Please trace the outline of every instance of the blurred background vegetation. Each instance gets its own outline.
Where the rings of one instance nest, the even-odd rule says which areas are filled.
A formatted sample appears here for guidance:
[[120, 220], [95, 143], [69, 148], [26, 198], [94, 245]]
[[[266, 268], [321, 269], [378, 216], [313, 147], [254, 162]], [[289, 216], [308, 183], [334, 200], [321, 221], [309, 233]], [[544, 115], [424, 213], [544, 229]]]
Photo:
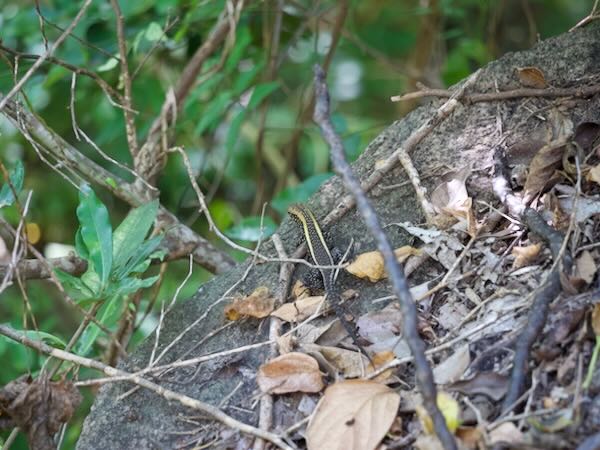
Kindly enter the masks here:
[[[232, 238], [249, 245], [257, 239], [261, 206], [267, 202], [265, 226], [272, 233], [290, 202], [306, 200], [331, 173], [328, 152], [311, 120], [311, 66], [316, 62], [327, 65], [336, 126], [344, 139], [348, 158], [354, 161], [381, 130], [416, 106], [389, 102], [390, 96], [417, 89], [419, 82], [431, 87], [448, 87], [503, 53], [531, 47], [537, 41], [566, 31], [591, 11], [593, 1], [543, 0], [278, 0], [246, 1], [233, 34], [209, 59], [177, 118], [173, 143], [185, 148], [216, 224]], [[140, 143], [188, 59], [204, 41], [222, 13], [239, 2], [220, 0], [121, 0]], [[77, 226], [77, 190], [40, 160], [32, 148], [4, 116], [0, 115], [0, 161], [9, 169], [21, 160], [25, 167], [25, 189], [33, 191], [27, 219], [30, 241], [48, 257], [64, 254], [74, 242]], [[1, 0], [0, 5], [0, 93], [6, 94], [36, 59], [45, 49], [44, 39], [53, 42], [79, 11], [82, 2], [70, 0]], [[114, 13], [109, 1], [95, 0], [70, 37], [57, 49], [55, 58], [95, 72], [115, 89], [123, 90], [118, 61], [110, 56], [118, 54]], [[75, 139], [70, 108], [73, 77], [67, 68], [47, 62], [24, 86], [30, 109], [70, 143], [110, 171], [130, 181], [132, 175], [101, 157], [90, 145]], [[0, 321], [21, 329], [33, 327], [26, 313], [25, 292], [39, 329], [68, 341], [82, 319], [80, 313], [67, 305], [56, 288], [45, 281], [29, 280], [20, 289], [16, 283], [0, 293]], [[121, 164], [131, 165], [122, 111], [114, 106], [92, 78], [77, 76], [74, 100], [76, 122], [97, 145]], [[181, 158], [172, 154], [158, 181], [161, 203], [200, 234], [226, 249], [210, 232], [201, 214]], [[155, 328], [160, 303], [170, 300], [188, 272], [187, 259], [150, 268], [150, 274], [162, 273], [158, 284], [142, 292], [137, 325], [129, 351]], [[43, 358], [0, 336], [0, 386], [26, 373], [37, 373]], [[85, 401], [68, 428], [62, 447], [72, 449], [94, 394], [87, 389]], [[97, 188], [115, 227], [128, 212], [129, 206]], [[190, 297], [212, 274], [196, 266], [191, 276], [178, 298]], [[7, 206], [0, 214], [15, 227], [20, 219], [17, 208]], [[27, 448], [20, 436], [11, 448]], [[101, 340], [93, 354], [102, 359]], [[239, 260], [244, 256], [227, 250]], [[9, 242], [8, 236], [0, 230], [0, 236]]]

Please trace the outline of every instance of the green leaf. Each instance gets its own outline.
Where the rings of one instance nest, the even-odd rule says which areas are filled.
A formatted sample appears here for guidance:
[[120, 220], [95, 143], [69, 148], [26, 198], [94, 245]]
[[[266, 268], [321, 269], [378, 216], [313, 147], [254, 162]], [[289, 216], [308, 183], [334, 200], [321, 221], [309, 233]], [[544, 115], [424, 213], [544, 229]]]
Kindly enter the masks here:
[[113, 69], [117, 66], [119, 61], [116, 57], [111, 57], [104, 63], [98, 67], [96, 69], [97, 72], [105, 72], [109, 71]]
[[253, 67], [246, 71], [239, 73], [235, 78], [233, 82], [233, 91], [235, 96], [239, 96], [248, 89], [259, 73], [263, 70], [264, 66], [264, 62], [258, 62], [260, 63], [255, 63]]
[[253, 109], [257, 107], [262, 101], [266, 97], [279, 88], [279, 83], [275, 81], [256, 85], [252, 93], [252, 95], [248, 104], [248, 109]]
[[67, 345], [65, 341], [58, 337], [46, 332], [33, 330], [20, 331], [26, 337], [33, 340], [40, 340], [54, 347], [64, 349]]
[[263, 240], [271, 236], [276, 231], [277, 227], [276, 223], [269, 217], [264, 217], [262, 232], [262, 238], [261, 235], [261, 216], [246, 217], [239, 223], [225, 231], [225, 234], [229, 237], [233, 239], [255, 242], [260, 238]]
[[94, 297], [96, 293], [91, 290], [82, 280], [81, 278], [77, 278], [66, 272], [56, 268], [55, 267], [54, 272], [59, 281], [64, 285], [70, 288], [75, 289], [82, 294], [82, 299], [88, 299]]
[[[24, 172], [24, 168], [22, 162], [18, 159], [15, 166], [9, 173], [9, 179], [14, 189], [17, 194], [21, 191], [23, 186]], [[15, 201], [15, 198], [12, 190], [8, 183], [4, 183], [0, 191], [0, 208], [10, 205]]]
[[160, 25], [156, 22], [151, 22], [148, 26], [145, 32], [145, 37], [148, 41], [155, 42], [159, 40], [163, 35], [163, 31]]
[[91, 265], [92, 269], [97, 273], [102, 287], [104, 287], [108, 281], [112, 266], [112, 230], [107, 209], [96, 196], [91, 188], [87, 185], [83, 185], [80, 192], [79, 197], [80, 201], [76, 211], [80, 223], [81, 239], [87, 250], [89, 256], [88, 261]]
[[277, 210], [280, 214], [284, 215], [291, 204], [296, 203], [305, 203], [310, 197], [310, 196], [318, 190], [322, 183], [333, 175], [332, 173], [324, 173], [311, 176], [295, 187], [286, 188], [276, 195], [272, 202], [273, 208]]
[[164, 235], [159, 235], [145, 241], [137, 247], [137, 251], [131, 255], [129, 259], [117, 270], [114, 272], [113, 276], [115, 280], [120, 280], [135, 272], [141, 263], [145, 261], [155, 250], [163, 239]]
[[226, 139], [226, 148], [229, 155], [232, 155], [239, 138], [240, 132], [241, 127], [246, 117], [247, 109], [243, 109], [238, 112], [234, 118], [230, 123]]
[[[121, 300], [121, 296], [114, 296], [101, 307], [96, 316], [101, 324], [107, 327], [109, 327], [115, 323], [119, 315]], [[79, 340], [75, 352], [83, 357], [89, 352], [93, 344], [101, 331], [101, 330], [95, 323], [90, 323]]]
[[214, 127], [222, 117], [227, 107], [231, 101], [231, 93], [226, 91], [218, 94], [216, 98], [211, 101], [203, 113], [200, 120], [195, 128], [195, 135], [201, 135], [206, 130]]
[[238, 64], [241, 59], [246, 53], [246, 48], [252, 42], [252, 37], [249, 28], [244, 26], [245, 27], [238, 27], [236, 34], [235, 44], [229, 55], [225, 64], [224, 71], [226, 72], [230, 72], [237, 67]]
[[157, 214], [159, 203], [157, 199], [130, 211], [126, 217], [116, 229], [113, 234], [113, 263], [114, 271], [120, 270], [139, 250], [140, 245], [144, 242], [145, 237], [153, 224]]
[[82, 258], [88, 260], [89, 258], [89, 253], [81, 235], [81, 227], [79, 227], [76, 233], [75, 238], [75, 246], [77, 254]]
[[120, 280], [119, 282], [113, 283], [110, 286], [110, 296], [122, 296], [134, 293], [141, 289], [151, 287], [160, 277], [160, 275], [158, 275], [142, 279], [134, 277], [127, 277]]

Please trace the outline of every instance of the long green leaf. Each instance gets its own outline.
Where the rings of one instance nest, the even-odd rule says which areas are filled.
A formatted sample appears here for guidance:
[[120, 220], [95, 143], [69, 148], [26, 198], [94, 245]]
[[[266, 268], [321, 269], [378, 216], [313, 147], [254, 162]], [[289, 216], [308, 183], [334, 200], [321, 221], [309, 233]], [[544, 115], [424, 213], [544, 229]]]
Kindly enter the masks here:
[[139, 250], [139, 248], [155, 220], [158, 210], [158, 200], [155, 200], [132, 210], [116, 229], [113, 234], [113, 270], [116, 271], [123, 267]]
[[[24, 172], [24, 168], [22, 162], [18, 159], [15, 166], [9, 173], [9, 179], [14, 189], [17, 194], [21, 191], [23, 186]], [[0, 208], [10, 205], [15, 201], [15, 197], [11, 188], [8, 183], [5, 183], [0, 190]]]
[[112, 266], [112, 230], [107, 209], [102, 202], [98, 199], [89, 185], [83, 185], [79, 196], [80, 202], [77, 208], [77, 216], [80, 222], [81, 238], [87, 249], [89, 257], [89, 262], [94, 270], [98, 275], [102, 286], [105, 287], [108, 281]]
[[[118, 296], [113, 296], [102, 306], [98, 312], [97, 317], [99, 317], [99, 322], [105, 326], [109, 327], [115, 323], [117, 318], [122, 297]], [[82, 335], [76, 347], [76, 353], [82, 356], [86, 356], [101, 331], [101, 329], [95, 324], [91, 322]]]
[[159, 235], [145, 241], [140, 245], [138, 247], [137, 251], [127, 260], [125, 264], [121, 266], [118, 270], [114, 272], [114, 277], [116, 280], [120, 280], [129, 275], [144, 261], [150, 256], [162, 241], [163, 235]]

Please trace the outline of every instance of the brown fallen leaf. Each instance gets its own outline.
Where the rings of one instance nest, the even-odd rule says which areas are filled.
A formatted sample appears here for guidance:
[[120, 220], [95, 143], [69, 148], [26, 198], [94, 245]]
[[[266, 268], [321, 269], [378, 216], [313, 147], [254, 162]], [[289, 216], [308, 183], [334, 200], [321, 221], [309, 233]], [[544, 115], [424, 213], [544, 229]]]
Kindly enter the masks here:
[[469, 347], [467, 344], [458, 348], [454, 353], [439, 364], [433, 369], [434, 380], [436, 384], [446, 384], [457, 380], [461, 377], [468, 367], [471, 361], [470, 356]]
[[[346, 271], [359, 278], [363, 279], [367, 278], [372, 282], [377, 282], [387, 277], [387, 275], [382, 254], [378, 251], [372, 251], [370, 252], [362, 253], [355, 258], [354, 261], [345, 268]], [[396, 258], [399, 263], [405, 262], [408, 257], [422, 254], [420, 250], [410, 246], [403, 246], [394, 251]]]
[[318, 352], [326, 361], [330, 365], [339, 373], [340, 373], [346, 378], [356, 378], [364, 375], [366, 368], [369, 363], [368, 359], [362, 353], [337, 347], [325, 346], [314, 344], [303, 344], [302, 349], [308, 353], [316, 355]]
[[292, 297], [298, 300], [299, 299], [310, 296], [310, 289], [306, 286], [303, 284], [301, 280], [296, 280], [291, 290]]
[[268, 316], [274, 309], [275, 299], [270, 295], [269, 290], [266, 286], [260, 286], [253, 291], [249, 296], [243, 297], [235, 298], [232, 303], [228, 305], [224, 308], [224, 312], [227, 319], [235, 321], [245, 317], [263, 318]]
[[563, 155], [566, 150], [565, 141], [559, 140], [546, 145], [540, 149], [531, 162], [524, 190], [529, 197], [534, 197], [544, 189], [549, 187], [556, 179], [554, 176], [555, 170], [561, 166]]
[[366, 380], [346, 380], [332, 385], [327, 388], [323, 397], [318, 404], [306, 431], [307, 446], [309, 450], [374, 450], [390, 428], [396, 416], [400, 401], [400, 396], [393, 390], [377, 382]]
[[525, 67], [521, 68], [517, 68], [517, 72], [519, 80], [522, 86], [537, 89], [543, 89], [547, 87], [547, 83], [543, 72], [539, 68], [535, 67]]
[[[395, 356], [394, 352], [390, 351], [383, 351], [373, 355], [371, 358], [372, 363], [369, 363], [367, 370], [367, 375], [374, 372], [388, 363], [394, 360]], [[383, 383], [391, 377], [393, 373], [393, 369], [388, 369], [383, 372], [379, 375], [372, 379], [378, 382]]]
[[314, 314], [324, 304], [324, 296], [313, 296], [311, 297], [304, 297], [292, 302], [283, 304], [283, 305], [271, 313], [271, 315], [279, 318], [287, 322], [300, 322]]
[[508, 377], [494, 372], [485, 371], [487, 372], [479, 372], [474, 376], [467, 380], [463, 380], [455, 382], [445, 387], [449, 391], [456, 391], [468, 396], [478, 394], [482, 394], [497, 402], [503, 398], [506, 392], [508, 384]]
[[443, 175], [443, 182], [434, 189], [431, 195], [431, 202], [437, 214], [435, 220], [437, 225], [442, 229], [447, 228], [458, 221], [465, 222], [467, 231], [471, 236], [475, 236], [477, 230], [477, 226], [474, 214], [472, 208], [472, 199], [468, 194], [466, 187], [466, 181], [471, 173], [471, 168], [468, 166], [460, 170]]
[[[590, 284], [593, 281], [597, 271], [597, 267], [595, 262], [590, 252], [586, 250], [576, 259], [575, 264], [575, 272], [573, 276], [570, 281], [578, 287], [583, 287]], [[579, 286], [583, 284], [585, 286]]]
[[511, 444], [512, 443], [517, 444], [523, 441], [523, 435], [519, 429], [511, 422], [504, 422], [499, 425], [492, 430], [489, 434], [489, 445], [500, 444], [500, 443]]
[[320, 392], [324, 386], [319, 368], [318, 362], [310, 356], [303, 353], [296, 352], [292, 352], [280, 356], [260, 366], [256, 379], [260, 390], [264, 393], [280, 394], [294, 392], [304, 392], [311, 393]]
[[586, 176], [587, 181], [593, 182], [597, 184], [600, 184], [600, 164], [597, 164], [589, 169]]
[[534, 244], [522, 247], [515, 246], [511, 253], [515, 258], [513, 265], [513, 269], [516, 269], [527, 266], [532, 264], [539, 254], [541, 250], [541, 244], [539, 243]]
[[26, 375], [9, 383], [0, 390], [0, 411], [12, 421], [13, 425], [22, 429], [27, 435], [29, 448], [43, 450], [55, 449], [54, 436], [65, 423], [69, 421], [82, 398], [76, 387], [69, 381], [52, 382], [46, 376], [33, 379]]

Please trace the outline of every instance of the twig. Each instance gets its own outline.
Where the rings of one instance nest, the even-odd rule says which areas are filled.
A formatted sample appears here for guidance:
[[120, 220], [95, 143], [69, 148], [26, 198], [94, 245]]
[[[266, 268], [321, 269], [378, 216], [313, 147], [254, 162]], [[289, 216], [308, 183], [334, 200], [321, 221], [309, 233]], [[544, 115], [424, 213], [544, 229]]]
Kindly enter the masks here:
[[93, 0], [85, 0], [84, 3], [73, 20], [65, 30], [50, 47], [44, 54], [40, 56], [18, 82], [13, 87], [0, 101], [0, 111], [2, 111], [8, 102], [23, 86], [26, 82], [44, 62], [49, 57], [50, 57], [82, 19], [87, 9], [91, 4]]
[[134, 158], [138, 152], [137, 134], [134, 117], [132, 113], [133, 109], [132, 84], [128, 66], [127, 49], [127, 44], [124, 30], [123, 15], [119, 5], [118, 0], [110, 0], [110, 2], [115, 14], [117, 36], [120, 59], [121, 75], [124, 91], [124, 102], [125, 108], [123, 112], [124, 114], [127, 140], [130, 152]]
[[241, 422], [229, 416], [214, 406], [165, 388], [138, 375], [129, 373], [94, 360], [51, 347], [40, 341], [33, 340], [5, 325], [0, 325], [0, 334], [44, 354], [82, 366], [100, 371], [110, 377], [120, 377], [156, 393], [167, 400], [177, 401], [183, 405], [203, 412], [227, 426], [248, 434], [264, 439], [286, 450], [292, 450], [292, 447], [285, 443], [278, 435], [260, 430], [257, 428]]
[[[207, 58], [213, 53], [226, 37], [230, 27], [230, 22], [227, 17], [222, 17], [213, 29], [201, 47], [199, 47], [184, 69], [174, 91], [178, 111], [193, 86], [202, 67]], [[163, 104], [160, 115], [153, 122], [145, 142], [140, 149], [134, 161], [135, 170], [142, 175], [144, 179], [152, 183], [153, 179], [159, 174], [165, 163], [164, 155], [156, 155], [160, 140], [162, 124], [170, 122], [174, 111], [171, 105], [171, 101], [167, 98]]]
[[[600, 85], [590, 85], [588, 86], [579, 86], [575, 88], [551, 88], [543, 89], [521, 88], [505, 91], [486, 93], [477, 93], [464, 96], [463, 99], [466, 103], [473, 103], [499, 101], [503, 100], [527, 97], [554, 98], [557, 97], [569, 97], [586, 98], [594, 95], [600, 92]], [[410, 100], [418, 98], [427, 97], [449, 98], [453, 96], [453, 91], [441, 89], [425, 89], [418, 91], [398, 96], [391, 97], [391, 101], [396, 102]]]
[[418, 320], [416, 307], [409, 290], [407, 282], [403, 272], [397, 261], [393, 250], [380, 224], [377, 216], [373, 208], [367, 199], [361, 186], [345, 159], [343, 147], [341, 140], [334, 129], [329, 116], [329, 99], [324, 72], [317, 64], [314, 69], [315, 95], [315, 105], [314, 120], [319, 125], [321, 132], [331, 151], [331, 158], [335, 169], [341, 176], [346, 186], [352, 194], [356, 201], [357, 207], [371, 233], [376, 239], [379, 250], [383, 256], [387, 272], [392, 283], [394, 292], [398, 296], [403, 314], [403, 325], [404, 335], [415, 359], [416, 378], [422, 395], [425, 407], [432, 418], [438, 436], [445, 450], [453, 450], [457, 448], [456, 443], [452, 435], [448, 430], [445, 420], [438, 407], [436, 399], [437, 395], [432, 370], [424, 353], [424, 344], [418, 333]]
[[[409, 154], [444, 120], [460, 105], [460, 101], [463, 97], [465, 90], [475, 83], [479, 75], [480, 69], [467, 79], [452, 95], [445, 103], [436, 110], [432, 117], [409, 136], [403, 144], [401, 148], [395, 151], [386, 158], [383, 163], [373, 170], [367, 179], [361, 183], [361, 188], [366, 194], [377, 185], [383, 178], [388, 173], [397, 166], [399, 162], [398, 157], [402, 150]], [[323, 220], [323, 224], [327, 226], [335, 222], [345, 215], [356, 204], [353, 195], [348, 195], [341, 200]]]
[[[263, 430], [267, 431], [273, 426], [273, 396], [267, 393], [261, 396], [259, 410], [259, 428]], [[293, 270], [293, 266], [287, 262], [281, 265], [279, 277], [279, 285], [276, 294], [276, 304], [280, 305], [285, 302]], [[276, 342], [280, 335], [280, 331], [282, 323], [281, 319], [271, 316], [269, 320], [269, 340], [273, 342], [269, 354], [270, 359], [274, 358], [278, 355]], [[278, 234], [273, 234], [272, 239], [273, 243], [280, 258], [287, 258], [285, 250]], [[262, 440], [256, 440], [252, 450], [263, 450], [266, 443]]]
[[561, 291], [561, 284], [560, 277], [561, 271], [569, 271], [572, 263], [571, 256], [565, 253], [569, 238], [575, 225], [576, 210], [579, 197], [581, 193], [581, 172], [578, 154], [575, 159], [577, 174], [576, 186], [569, 225], [565, 235], [549, 226], [537, 212], [529, 208], [524, 210], [523, 219], [527, 224], [530, 230], [539, 235], [547, 242], [551, 250], [554, 261], [546, 278], [542, 283], [542, 287], [536, 295], [529, 313], [527, 323], [525, 327], [517, 340], [516, 348], [510, 382], [503, 404], [502, 410], [504, 414], [510, 411], [523, 389], [528, 366], [529, 352], [533, 344], [543, 329], [545, 324], [550, 304]]

